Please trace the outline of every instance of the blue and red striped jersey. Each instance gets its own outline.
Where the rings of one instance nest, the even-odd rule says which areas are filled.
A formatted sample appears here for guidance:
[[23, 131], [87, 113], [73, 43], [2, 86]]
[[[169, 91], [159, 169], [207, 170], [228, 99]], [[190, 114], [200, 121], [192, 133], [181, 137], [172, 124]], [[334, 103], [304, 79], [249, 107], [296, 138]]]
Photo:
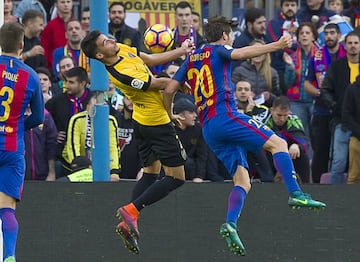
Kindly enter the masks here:
[[[42, 123], [44, 118], [44, 103], [40, 81], [37, 74], [32, 68], [25, 64], [20, 60], [14, 57], [5, 55], [1, 55], [0, 58], [0, 150], [7, 151], [13, 151], [24, 152], [24, 130], [34, 127]], [[32, 111], [31, 115], [25, 117], [25, 111], [29, 104]]]
[[202, 125], [215, 116], [219, 114], [236, 111], [236, 102], [234, 96], [234, 85], [231, 80], [231, 53], [234, 49], [229, 46], [206, 44], [197, 49], [194, 53], [189, 55], [176, 73], [173, 79], [181, 83], [186, 81], [190, 84], [195, 101], [198, 108], [199, 118]]

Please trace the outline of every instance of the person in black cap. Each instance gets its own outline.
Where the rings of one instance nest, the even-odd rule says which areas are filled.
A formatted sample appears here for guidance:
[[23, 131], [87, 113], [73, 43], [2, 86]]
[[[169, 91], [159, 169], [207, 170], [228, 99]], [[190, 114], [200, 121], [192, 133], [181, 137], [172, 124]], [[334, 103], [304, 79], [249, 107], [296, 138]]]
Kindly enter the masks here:
[[72, 161], [70, 166], [72, 171], [69, 175], [60, 178], [56, 181], [60, 181], [67, 182], [65, 181], [72, 182], [93, 182], [93, 176], [92, 163], [90, 159], [85, 156], [77, 156]]
[[182, 123], [180, 127], [176, 126], [175, 128], [181, 142], [187, 154], [187, 158], [185, 162], [185, 176], [186, 180], [190, 180], [194, 182], [202, 182], [206, 177], [206, 162], [208, 153], [208, 149], [202, 135], [202, 130], [200, 125], [197, 119], [197, 109], [195, 104], [190, 100], [186, 98], [180, 98], [174, 102], [174, 112], [182, 116], [183, 118]]

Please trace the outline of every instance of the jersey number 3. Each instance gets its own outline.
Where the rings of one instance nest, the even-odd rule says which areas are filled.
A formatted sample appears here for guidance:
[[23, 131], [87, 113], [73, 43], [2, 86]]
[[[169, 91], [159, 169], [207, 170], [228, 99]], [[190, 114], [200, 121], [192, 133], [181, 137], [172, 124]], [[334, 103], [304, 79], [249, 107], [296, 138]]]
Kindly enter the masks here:
[[10, 104], [12, 103], [14, 96], [14, 90], [9, 87], [5, 86], [0, 89], [0, 99], [1, 103], [0, 106], [2, 107], [0, 110], [0, 112], [4, 112], [1, 114], [0, 115], [0, 122], [4, 122], [5, 121], [9, 118], [10, 112]]

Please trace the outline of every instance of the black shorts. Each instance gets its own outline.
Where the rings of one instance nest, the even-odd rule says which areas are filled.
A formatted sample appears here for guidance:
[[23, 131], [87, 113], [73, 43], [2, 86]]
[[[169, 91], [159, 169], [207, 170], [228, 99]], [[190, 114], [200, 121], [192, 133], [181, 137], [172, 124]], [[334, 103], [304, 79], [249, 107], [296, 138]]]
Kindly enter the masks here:
[[139, 149], [139, 153], [145, 167], [149, 166], [157, 160], [160, 160], [161, 164], [165, 166], [171, 167], [175, 167], [183, 165], [186, 159], [186, 153], [177, 135], [174, 127], [172, 123], [167, 124], [163, 125], [153, 126], [148, 126], [142, 125], [134, 121], [134, 131], [135, 137], [137, 141]]

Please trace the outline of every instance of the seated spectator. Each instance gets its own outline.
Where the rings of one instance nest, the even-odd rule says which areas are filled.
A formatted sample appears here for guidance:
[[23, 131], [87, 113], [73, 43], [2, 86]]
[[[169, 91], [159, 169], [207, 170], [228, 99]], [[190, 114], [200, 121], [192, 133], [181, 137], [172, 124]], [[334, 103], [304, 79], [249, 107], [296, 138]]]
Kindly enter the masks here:
[[[252, 91], [255, 95], [254, 100], [255, 104], [263, 104], [269, 107], [271, 106], [273, 99], [281, 94], [279, 83], [279, 76], [276, 70], [270, 66], [270, 54], [265, 54], [248, 60], [244, 62], [239, 66], [235, 68], [232, 74], [232, 81], [236, 83], [241, 80], [244, 80], [250, 82]], [[266, 44], [261, 40], [255, 40], [250, 43], [250, 45], [255, 45], [260, 47]]]
[[206, 179], [206, 165], [207, 153], [208, 149], [202, 135], [202, 130], [200, 124], [197, 120], [197, 109], [195, 104], [191, 101], [185, 98], [181, 98], [174, 102], [174, 113], [180, 115], [182, 118], [180, 127], [176, 126], [175, 128], [178, 135], [181, 143], [183, 147], [183, 153], [187, 155], [185, 163], [185, 175], [186, 179], [195, 182], [203, 182], [204, 179]]
[[[64, 148], [62, 152], [62, 156], [65, 161], [63, 164], [71, 171], [71, 164], [75, 157], [81, 156], [85, 156], [91, 160], [92, 155], [91, 152], [93, 148], [92, 133], [92, 122], [90, 113], [96, 101], [93, 95], [86, 106], [86, 111], [83, 111], [74, 115], [70, 118], [67, 132], [67, 136]], [[119, 167], [119, 161], [120, 157], [119, 155], [118, 138], [117, 140], [118, 132], [118, 127], [117, 120], [111, 115], [109, 115], [109, 128], [110, 136], [109, 134], [110, 142], [109, 140], [110, 150], [110, 172], [109, 176], [111, 181], [118, 181], [120, 172]]]
[[[284, 96], [280, 96], [274, 100], [273, 105], [271, 109], [271, 116], [265, 124], [270, 128], [279, 136], [286, 140], [288, 144], [289, 153], [294, 165], [296, 173], [298, 174], [301, 179], [302, 183], [309, 183], [310, 179], [310, 166], [309, 159], [306, 153], [307, 148], [309, 139], [305, 134], [301, 121], [296, 115], [290, 115], [290, 103], [288, 98]], [[274, 163], [271, 160], [270, 163]]]
[[[253, 101], [253, 94], [250, 82], [244, 81], [238, 81], [235, 86], [236, 90], [234, 95], [237, 100], [237, 106], [239, 111], [253, 117], [256, 120], [262, 123], [266, 123], [266, 122], [270, 116], [270, 111], [266, 106], [262, 105], [256, 105]], [[252, 179], [260, 179], [261, 182], [273, 182], [274, 177], [274, 173], [268, 160], [265, 152], [262, 150], [256, 153], [247, 152], [247, 158], [249, 166], [249, 173]]]

